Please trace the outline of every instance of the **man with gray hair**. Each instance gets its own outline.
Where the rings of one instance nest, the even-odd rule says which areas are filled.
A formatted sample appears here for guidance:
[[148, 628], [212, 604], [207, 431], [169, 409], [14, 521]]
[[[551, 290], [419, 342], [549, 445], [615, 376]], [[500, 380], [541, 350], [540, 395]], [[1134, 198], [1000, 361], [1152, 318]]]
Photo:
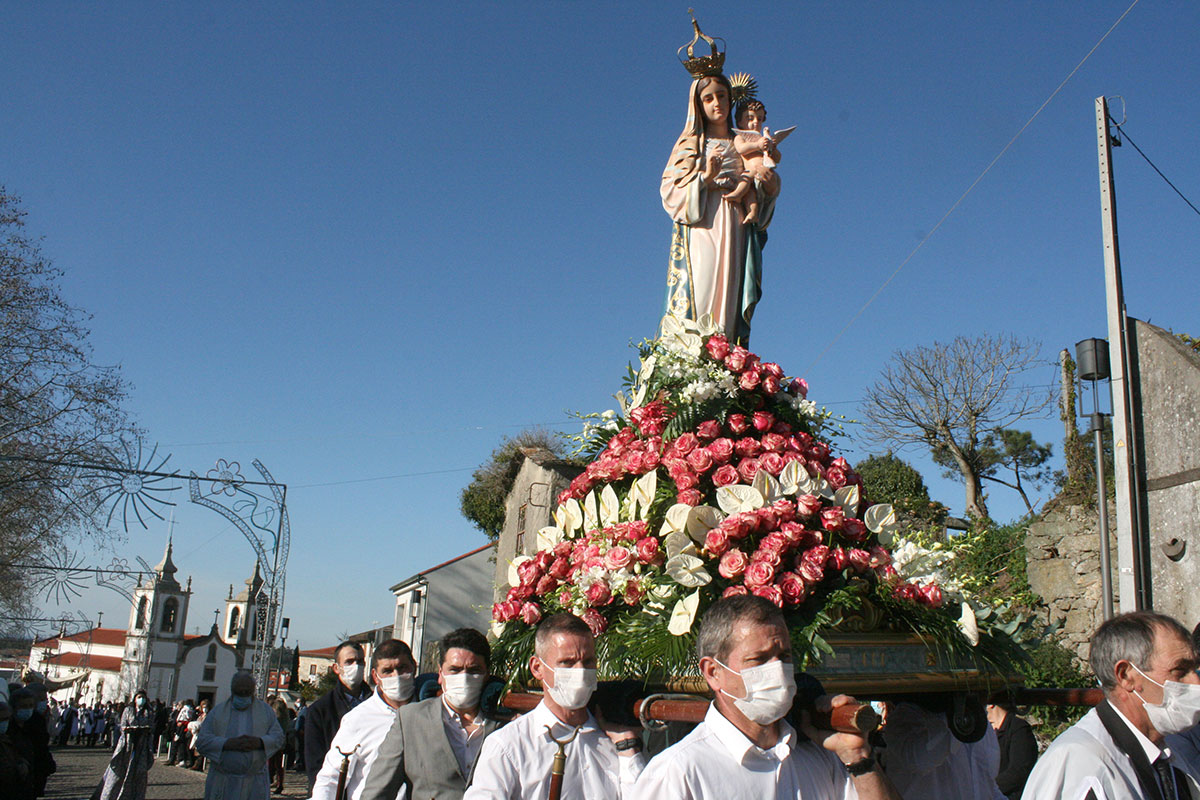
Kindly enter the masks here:
[[[848, 800], [899, 800], [899, 794], [878, 767], [867, 739], [861, 735], [819, 730], [806, 722], [802, 727], [806, 740], [784, 719], [791, 709], [797, 691], [789, 632], [780, 610], [766, 599], [752, 595], [722, 597], [704, 614], [697, 640], [698, 667], [715, 697], [703, 721], [689, 735], [653, 758], [635, 785], [634, 800], [699, 799], [807, 800], [813, 798]], [[850, 697], [817, 698], [817, 707], [825, 711], [854, 701]]]
[[209, 760], [209, 769], [205, 787], [205, 800], [268, 800], [270, 793], [267, 763], [270, 756], [283, 747], [284, 735], [272, 707], [254, 697], [255, 681], [249, 671], [238, 671], [231, 680], [231, 697], [215, 706], [205, 717], [196, 735], [196, 750]]
[[1104, 700], [1054, 741], [1034, 767], [1022, 796], [1023, 800], [1189, 800], [1200, 797], [1200, 783], [1177, 761], [1164, 739], [1167, 735], [1181, 732], [1200, 722], [1200, 678], [1196, 675], [1197, 657], [1188, 631], [1173, 618], [1152, 612], [1133, 612], [1114, 617], [1101, 625], [1091, 639], [1090, 664], [1106, 696]]

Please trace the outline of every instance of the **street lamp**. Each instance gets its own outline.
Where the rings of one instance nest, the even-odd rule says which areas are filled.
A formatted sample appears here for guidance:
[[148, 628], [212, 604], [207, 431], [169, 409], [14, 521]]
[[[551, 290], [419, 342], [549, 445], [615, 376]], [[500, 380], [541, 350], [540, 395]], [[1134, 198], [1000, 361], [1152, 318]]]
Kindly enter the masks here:
[[[1089, 417], [1094, 437], [1100, 541], [1100, 561], [1103, 616], [1105, 620], [1111, 619], [1113, 615], [1109, 537], [1106, 489], [1103, 452], [1103, 434], [1105, 427], [1105, 414], [1100, 411], [1098, 383], [1111, 379], [1108, 342], [1102, 339], [1090, 338], [1076, 343], [1077, 378], [1080, 382], [1088, 381], [1092, 384], [1093, 410]], [[1080, 416], [1083, 416], [1082, 397], [1080, 392]]]
[[284, 688], [281, 675], [282, 671], [282, 661], [284, 654], [282, 651], [286, 650], [286, 641], [288, 637], [290, 622], [290, 618], [283, 617], [281, 623], [281, 642], [279, 656], [279, 664], [275, 671], [275, 690], [280, 693]]

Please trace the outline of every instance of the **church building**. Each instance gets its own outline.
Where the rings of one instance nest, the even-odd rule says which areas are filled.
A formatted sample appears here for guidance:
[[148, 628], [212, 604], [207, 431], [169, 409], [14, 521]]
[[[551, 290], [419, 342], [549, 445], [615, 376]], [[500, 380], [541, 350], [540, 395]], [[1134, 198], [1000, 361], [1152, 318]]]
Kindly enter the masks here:
[[214, 622], [208, 634], [192, 635], [185, 634], [191, 597], [191, 578], [182, 586], [175, 576], [178, 571], [172, 560], [173, 544], [169, 541], [163, 558], [150, 575], [134, 589], [127, 629], [99, 628], [35, 642], [31, 650], [29, 667], [58, 682], [86, 673], [86, 677], [55, 693], [59, 699], [77, 698], [86, 703], [128, 700], [137, 688], [145, 688], [149, 697], [169, 703], [182, 699], [220, 701], [226, 698], [230, 681], [236, 670], [250, 667], [259, 634], [260, 608], [266, 604], [258, 564], [242, 592], [234, 596], [231, 585], [221, 625]]

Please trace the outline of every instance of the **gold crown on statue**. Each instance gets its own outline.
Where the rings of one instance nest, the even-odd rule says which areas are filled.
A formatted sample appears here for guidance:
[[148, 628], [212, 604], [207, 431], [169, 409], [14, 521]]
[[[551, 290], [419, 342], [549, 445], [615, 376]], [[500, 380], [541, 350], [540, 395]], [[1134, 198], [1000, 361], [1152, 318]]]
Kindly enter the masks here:
[[[694, 78], [708, 77], [721, 74], [725, 58], [725, 41], [719, 37], [715, 39], [704, 34], [700, 29], [694, 15], [694, 10], [689, 7], [688, 11], [691, 16], [694, 35], [692, 39], [688, 44], [681, 46], [677, 52], [682, 64]], [[694, 56], [694, 47], [702, 40], [707, 42], [711, 49], [711, 54], [706, 56]], [[719, 51], [717, 41], [721, 43]]]

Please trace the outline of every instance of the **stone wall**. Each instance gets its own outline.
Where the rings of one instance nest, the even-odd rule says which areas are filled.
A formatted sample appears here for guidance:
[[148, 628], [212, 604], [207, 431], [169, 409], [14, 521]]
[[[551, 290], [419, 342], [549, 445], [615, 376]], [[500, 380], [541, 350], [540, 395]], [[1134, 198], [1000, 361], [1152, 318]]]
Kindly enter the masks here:
[[1131, 372], [1139, 459], [1144, 469], [1145, 483], [1138, 487], [1149, 548], [1148, 552], [1152, 579], [1151, 601], [1155, 610], [1175, 617], [1190, 629], [1200, 620], [1200, 593], [1195, 592], [1200, 544], [1200, 429], [1200, 356], [1168, 331], [1145, 322], [1131, 319], [1132, 347], [1136, 354]]
[[[1046, 513], [1037, 521], [1030, 525], [1026, 540], [1028, 579], [1032, 590], [1043, 598], [1049, 610], [1049, 621], [1062, 620], [1062, 644], [1075, 652], [1081, 661], [1086, 662], [1091, 634], [1102, 620], [1098, 518], [1094, 504], [1090, 506], [1062, 506]], [[1110, 551], [1115, 598], [1116, 567], [1115, 507], [1109, 503]]]

